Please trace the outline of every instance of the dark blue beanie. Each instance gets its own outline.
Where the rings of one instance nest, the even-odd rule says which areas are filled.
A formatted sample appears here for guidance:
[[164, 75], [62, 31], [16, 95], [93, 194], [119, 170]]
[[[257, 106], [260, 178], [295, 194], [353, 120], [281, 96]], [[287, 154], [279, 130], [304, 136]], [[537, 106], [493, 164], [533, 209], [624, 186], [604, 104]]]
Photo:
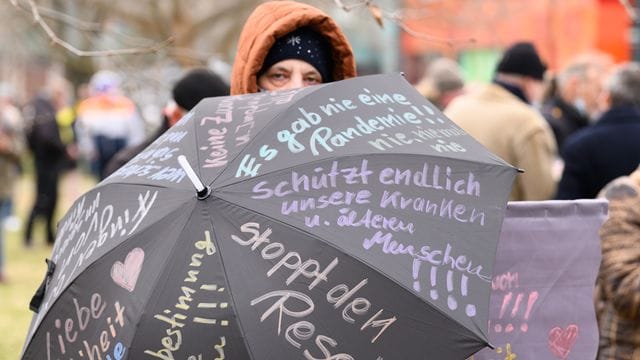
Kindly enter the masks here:
[[261, 69], [258, 73], [258, 77], [268, 70], [274, 64], [281, 61], [291, 59], [296, 59], [304, 61], [310, 64], [319, 72], [322, 77], [322, 82], [332, 82], [332, 65], [333, 65], [330, 46], [326, 38], [307, 27], [302, 27], [279, 38], [276, 41], [265, 58]]

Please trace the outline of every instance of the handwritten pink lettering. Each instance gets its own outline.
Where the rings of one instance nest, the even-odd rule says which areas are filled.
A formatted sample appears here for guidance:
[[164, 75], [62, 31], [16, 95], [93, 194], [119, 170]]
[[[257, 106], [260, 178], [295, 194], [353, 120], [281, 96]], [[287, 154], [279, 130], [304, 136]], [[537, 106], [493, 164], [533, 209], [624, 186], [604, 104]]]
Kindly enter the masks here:
[[222, 129], [213, 128], [208, 130], [209, 137], [207, 138], [208, 146], [202, 147], [200, 149], [208, 152], [207, 158], [205, 160], [204, 168], [221, 167], [227, 165], [227, 156], [228, 152], [225, 146], [225, 134], [227, 133], [227, 129], [223, 127]]

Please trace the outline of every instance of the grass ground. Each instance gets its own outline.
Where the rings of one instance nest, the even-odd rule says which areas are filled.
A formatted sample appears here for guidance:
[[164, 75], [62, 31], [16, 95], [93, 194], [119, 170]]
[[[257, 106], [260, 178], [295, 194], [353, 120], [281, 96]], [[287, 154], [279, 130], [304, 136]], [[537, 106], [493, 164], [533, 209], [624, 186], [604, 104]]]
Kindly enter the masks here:
[[[8, 281], [0, 284], [0, 360], [18, 360], [33, 313], [29, 311], [29, 301], [42, 280], [46, 270], [45, 258], [50, 258], [52, 247], [46, 245], [43, 227], [35, 227], [34, 246], [28, 249], [23, 246], [22, 235], [24, 226], [20, 226], [14, 229], [10, 228], [6, 229], [4, 249], [5, 259], [5, 275]], [[72, 172], [63, 178], [60, 185], [60, 195], [57, 213], [58, 218], [68, 209], [76, 198], [93, 185], [92, 179], [81, 175], [77, 172]], [[28, 175], [20, 180], [16, 188], [14, 202], [14, 213], [21, 219], [20, 224], [24, 225], [24, 220], [30, 209], [34, 196], [34, 187], [32, 177]]]

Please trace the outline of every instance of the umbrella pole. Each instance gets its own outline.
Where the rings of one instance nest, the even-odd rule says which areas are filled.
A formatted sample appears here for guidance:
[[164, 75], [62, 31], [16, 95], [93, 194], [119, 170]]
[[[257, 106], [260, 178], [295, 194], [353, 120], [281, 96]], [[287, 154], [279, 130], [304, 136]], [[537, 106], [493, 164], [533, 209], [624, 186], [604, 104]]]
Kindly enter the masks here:
[[197, 192], [197, 196], [199, 200], [203, 200], [209, 197], [211, 193], [211, 188], [204, 185], [197, 175], [184, 155], [181, 155], [177, 158], [179, 163], [194, 186]]

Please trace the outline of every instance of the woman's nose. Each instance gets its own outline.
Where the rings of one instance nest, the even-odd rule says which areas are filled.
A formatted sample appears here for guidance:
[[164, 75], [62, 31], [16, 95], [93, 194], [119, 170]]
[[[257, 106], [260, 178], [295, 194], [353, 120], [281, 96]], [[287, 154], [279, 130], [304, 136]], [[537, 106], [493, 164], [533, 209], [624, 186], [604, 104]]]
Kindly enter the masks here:
[[302, 75], [293, 74], [291, 77], [289, 82], [283, 87], [280, 89], [293, 89], [300, 88], [305, 86]]

